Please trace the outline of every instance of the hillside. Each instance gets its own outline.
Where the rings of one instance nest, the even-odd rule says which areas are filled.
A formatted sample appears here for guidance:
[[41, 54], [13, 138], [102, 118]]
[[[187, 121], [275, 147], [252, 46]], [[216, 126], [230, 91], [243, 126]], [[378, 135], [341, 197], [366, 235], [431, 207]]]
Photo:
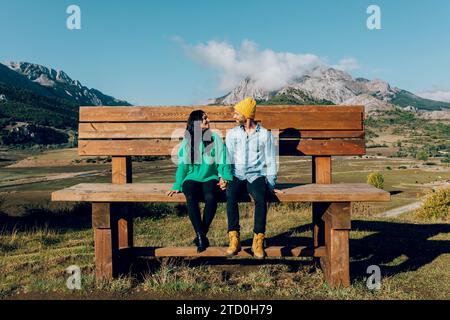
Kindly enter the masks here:
[[69, 143], [73, 145], [77, 143], [75, 137], [78, 126], [78, 111], [80, 105], [109, 106], [117, 105], [130, 106], [128, 102], [120, 100], [105, 94], [98, 90], [85, 87], [77, 80], [72, 80], [65, 72], [52, 69], [40, 65], [24, 62], [11, 62], [4, 64], [0, 64], [0, 143], [4, 145], [62, 144]]

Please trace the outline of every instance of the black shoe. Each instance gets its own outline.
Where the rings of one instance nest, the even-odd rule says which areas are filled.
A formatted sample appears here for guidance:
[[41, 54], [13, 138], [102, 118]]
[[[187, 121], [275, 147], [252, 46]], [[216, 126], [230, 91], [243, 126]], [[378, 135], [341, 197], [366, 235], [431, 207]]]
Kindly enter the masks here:
[[208, 239], [203, 233], [199, 232], [198, 231], [196, 239], [194, 239], [194, 241], [197, 240], [196, 244], [197, 246], [197, 252], [199, 253], [205, 251], [209, 246], [209, 241]]
[[[193, 239], [192, 243], [196, 246], [198, 246], [198, 236], [197, 236]], [[209, 247], [210, 245], [209, 240], [206, 236], [204, 237], [206, 240], [206, 247]]]

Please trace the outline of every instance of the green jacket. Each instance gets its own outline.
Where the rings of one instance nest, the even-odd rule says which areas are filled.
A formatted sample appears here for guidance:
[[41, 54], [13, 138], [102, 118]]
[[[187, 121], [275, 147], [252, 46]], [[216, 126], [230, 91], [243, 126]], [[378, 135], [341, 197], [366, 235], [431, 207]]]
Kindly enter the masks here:
[[233, 178], [230, 164], [226, 164], [226, 150], [225, 145], [220, 137], [216, 133], [212, 133], [213, 143], [207, 147], [207, 153], [203, 144], [204, 143], [200, 143], [200, 154], [202, 155], [202, 159], [201, 163], [195, 164], [191, 164], [190, 157], [191, 157], [190, 146], [186, 144], [186, 139], [183, 140], [178, 153], [178, 167], [176, 173], [176, 180], [171, 190], [177, 190], [182, 192], [182, 186], [185, 180], [192, 180], [200, 182], [205, 182], [214, 179], [219, 181], [219, 177], [227, 181], [233, 180]]

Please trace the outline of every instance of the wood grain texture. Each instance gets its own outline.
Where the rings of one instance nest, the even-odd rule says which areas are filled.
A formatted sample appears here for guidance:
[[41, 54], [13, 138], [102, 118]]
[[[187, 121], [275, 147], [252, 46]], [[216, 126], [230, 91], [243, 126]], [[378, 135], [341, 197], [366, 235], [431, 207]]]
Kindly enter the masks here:
[[[121, 217], [118, 221], [118, 237], [119, 237], [118, 241], [119, 249], [133, 247], [134, 241], [133, 237], [134, 233], [133, 226], [134, 226], [132, 214], [128, 213], [128, 215]], [[125, 205], [127, 209], [129, 208]]]
[[[190, 113], [195, 110], [201, 109], [207, 113], [210, 120], [215, 121], [227, 121], [232, 119], [233, 110], [233, 106], [156, 106], [110, 107], [103, 106], [99, 107], [80, 107], [80, 122], [123, 122], [125, 118], [128, 122], [167, 121], [171, 122], [175, 121], [186, 122]], [[331, 113], [329, 112], [362, 114], [364, 111], [364, 106], [310, 106], [288, 105], [276, 105], [264, 106], [258, 105], [255, 119], [259, 120], [266, 115], [281, 114], [300, 112]]]
[[[155, 257], [225, 257], [227, 247], [208, 247], [205, 252], [197, 253], [197, 247], [136, 247], [131, 249], [131, 252], [134, 257], [144, 256]], [[265, 250], [268, 257], [293, 257], [310, 256], [321, 257], [326, 255], [325, 247], [313, 249], [313, 248], [301, 246], [299, 247], [275, 246], [269, 246]], [[252, 255], [250, 246], [244, 246], [237, 256], [242, 257], [251, 257]]]
[[336, 230], [351, 230], [351, 202], [343, 203], [331, 203], [327, 209], [325, 214], [323, 215], [322, 220], [328, 222], [331, 229]]
[[97, 280], [107, 279], [111, 279], [117, 275], [119, 270], [118, 259], [117, 229], [102, 229], [94, 228], [95, 257], [95, 271]]
[[[79, 139], [83, 140], [94, 139], [149, 139], [153, 138], [172, 139], [170, 138], [178, 139], [183, 137], [186, 127], [186, 122], [159, 122], [137, 123], [131, 122], [109, 123], [99, 123], [92, 122], [88, 123], [79, 123]], [[364, 138], [364, 130], [308, 130], [303, 127], [298, 127], [302, 129], [280, 129], [280, 138]], [[211, 131], [218, 133], [221, 137], [225, 138], [227, 131], [237, 126], [233, 120], [230, 122], [210, 122]]]
[[106, 229], [110, 229], [112, 224], [114, 223], [111, 218], [111, 204], [109, 203], [92, 203], [92, 222], [93, 228]]
[[322, 184], [328, 184], [332, 183], [332, 161], [331, 156], [313, 156], [312, 161], [312, 181], [313, 183]]
[[[349, 250], [349, 227], [346, 222], [342, 221], [348, 220], [348, 225], [350, 218], [350, 203], [332, 203], [323, 218], [325, 227], [324, 226], [325, 240], [325, 256], [321, 258], [321, 264], [325, 279], [329, 286], [333, 288], [341, 286], [346, 287], [350, 286], [350, 276], [349, 263], [350, 259]], [[342, 222], [345, 226], [341, 226]]]
[[[70, 201], [93, 202], [145, 202], [182, 203], [186, 201], [184, 194], [177, 194], [171, 197], [166, 196], [165, 192], [171, 188], [172, 184], [150, 183], [136, 183], [124, 185], [120, 185], [104, 183], [82, 183], [69, 188], [53, 192], [52, 195], [52, 201]], [[390, 200], [390, 194], [387, 192], [363, 183], [347, 183], [343, 184], [335, 184], [321, 185], [317, 184], [297, 185], [279, 185], [278, 188], [284, 191], [284, 194], [280, 194], [271, 198], [270, 201], [293, 202], [342, 202], [365, 201], [376, 202]], [[225, 194], [222, 192], [220, 201], [225, 201]], [[250, 201], [249, 197], [240, 199], [246, 201]]]
[[[181, 142], [176, 140], [173, 141], [165, 139], [150, 139], [146, 140], [78, 140], [78, 155], [84, 156], [164, 156], [177, 155]], [[279, 146], [279, 155], [296, 155], [300, 156], [317, 155], [333, 155], [338, 156], [361, 155], [365, 154], [365, 143], [363, 139], [356, 140], [281, 140]]]
[[117, 184], [123, 184], [132, 183], [132, 163], [131, 158], [132, 157], [129, 156], [125, 157], [112, 157], [112, 183]]

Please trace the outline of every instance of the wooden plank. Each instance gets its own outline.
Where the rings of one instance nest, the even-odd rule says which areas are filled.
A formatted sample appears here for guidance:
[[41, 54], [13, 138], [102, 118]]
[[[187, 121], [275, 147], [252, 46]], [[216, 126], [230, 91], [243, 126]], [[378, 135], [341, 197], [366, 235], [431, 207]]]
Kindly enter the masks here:
[[113, 222], [111, 220], [111, 204], [109, 203], [92, 203], [92, 222], [93, 228], [106, 229], [110, 229]]
[[[104, 183], [82, 183], [69, 188], [53, 192], [52, 195], [52, 201], [71, 201], [94, 202], [151, 202], [174, 203], [182, 203], [186, 201], [183, 194], [177, 194], [171, 197], [169, 197], [164, 193], [171, 188], [172, 184], [150, 183], [136, 183], [124, 185], [119, 185]], [[285, 192], [273, 197], [269, 201], [282, 202], [350, 202], [357, 201], [382, 202], [390, 200], [390, 195], [387, 191], [380, 190], [364, 183], [344, 183], [340, 184], [322, 184], [290, 185], [286, 186], [282, 185], [276, 186]], [[225, 201], [225, 193], [222, 192], [220, 201]], [[249, 197], [245, 195], [244, 201], [250, 201]]]
[[321, 113], [317, 112], [291, 111], [290, 112], [280, 113], [271, 112], [258, 117], [264, 127], [272, 129], [282, 129], [291, 128], [307, 130], [362, 130], [361, 120], [363, 115], [362, 113], [338, 112], [330, 112], [326, 111]]
[[[79, 123], [79, 139], [122, 139], [145, 138], [182, 138], [186, 129], [186, 122], [153, 122], [143, 123], [124, 122], [120, 123]], [[226, 134], [226, 131], [237, 126], [235, 121], [231, 121], [229, 122], [211, 122], [210, 126], [213, 131], [218, 133], [224, 138]]]
[[[81, 156], [152, 156], [161, 155], [168, 156], [177, 154], [181, 141], [161, 139], [150, 139], [146, 140], [79, 140], [78, 154]], [[295, 155], [299, 156], [318, 155], [333, 155], [337, 156], [356, 155], [361, 155], [365, 154], [365, 143], [363, 139], [353, 140], [341, 140], [335, 139], [333, 140], [301, 140], [297, 141], [287, 140], [281, 140], [279, 154], [282, 155]]]
[[348, 203], [331, 203], [326, 212], [322, 217], [323, 221], [328, 222], [331, 229], [336, 230], [351, 230], [351, 203], [347, 202]]
[[330, 156], [313, 156], [312, 161], [312, 181], [313, 183], [322, 184], [328, 184], [332, 183], [332, 161]]
[[[127, 248], [133, 246], [133, 218], [131, 214], [128, 210], [128, 203], [117, 203], [114, 208], [117, 212], [118, 218], [118, 242], [119, 248]], [[123, 185], [128, 183], [132, 183], [132, 166], [131, 157], [112, 157], [112, 183], [115, 184]]]
[[321, 264], [326, 282], [332, 287], [342, 286], [347, 287], [350, 285], [349, 256], [349, 241], [350, 219], [350, 213], [351, 203], [331, 203], [323, 217], [325, 238], [325, 256], [321, 258]]
[[[312, 161], [312, 182], [318, 184], [332, 184], [332, 160], [330, 156], [321, 157], [313, 156]], [[316, 247], [323, 246], [325, 241], [324, 236], [324, 221], [321, 219], [330, 205], [329, 203], [322, 203], [314, 202], [312, 205], [312, 214], [313, 242], [313, 246]]]
[[[131, 250], [133, 256], [138, 257], [146, 256], [155, 257], [226, 257], [226, 251], [227, 247], [209, 247], [203, 252], [197, 253], [197, 247], [146, 247], [136, 248], [136, 247]], [[325, 247], [313, 249], [313, 248], [301, 246], [296, 247], [278, 246], [271, 246], [264, 249], [266, 250], [267, 257], [293, 257], [310, 256], [321, 257], [326, 255]], [[252, 255], [250, 246], [244, 246], [237, 256], [242, 257], [251, 257]]]
[[[128, 139], [161, 138], [183, 138], [186, 127], [186, 123], [182, 122], [171, 122], [143, 123], [124, 122], [120, 123], [79, 123], [79, 139]], [[317, 130], [319, 131], [289, 129], [285, 130], [281, 129], [279, 134], [280, 138], [364, 138], [364, 131], [358, 130]], [[211, 122], [210, 126], [213, 131], [218, 133], [224, 139], [228, 130], [236, 127], [236, 123], [234, 122]]]
[[325, 229], [324, 221], [321, 219], [326, 212], [331, 203], [327, 202], [312, 202], [312, 227], [313, 235], [312, 239], [313, 247], [316, 248], [321, 247], [325, 245]]
[[127, 214], [121, 217], [118, 222], [118, 237], [119, 249], [128, 248], [133, 247], [134, 242], [133, 237], [134, 233], [133, 226], [134, 225], [133, 221], [133, 217], [131, 212], [128, 212], [129, 208], [127, 205], [124, 210], [127, 210]]
[[129, 157], [112, 157], [112, 183], [117, 184], [121, 184], [132, 183], [132, 164], [131, 157], [127, 156]]
[[95, 271], [97, 280], [110, 279], [116, 276], [119, 272], [118, 255], [117, 230], [111, 229], [102, 229], [94, 228], [95, 257]]
[[[131, 122], [154, 121], [167, 121], [171, 122], [176, 121], [187, 121], [189, 115], [192, 111], [200, 109], [206, 112], [211, 121], [220, 121], [232, 119], [233, 107], [229, 106], [144, 106], [122, 107], [118, 106], [112, 107], [80, 107], [80, 122], [122, 122], [126, 119]], [[256, 120], [267, 114], [271, 115], [275, 113], [310, 112], [323, 113], [323, 112], [358, 113], [364, 113], [364, 106], [315, 106], [283, 105], [264, 106], [258, 105], [257, 107]]]
[[329, 286], [333, 288], [341, 286], [346, 287], [350, 286], [349, 253], [349, 230], [336, 230], [331, 228], [330, 221], [326, 219], [325, 222], [325, 239], [326, 253], [324, 257], [321, 257], [321, 267], [322, 267], [325, 279]]
[[340, 140], [334, 139], [332, 140], [300, 140], [299, 143], [295, 141], [280, 140], [279, 149], [279, 155], [306, 156], [322, 155], [325, 156], [329, 155], [332, 156], [340, 156], [361, 155], [365, 155], [365, 141], [361, 139], [357, 140]]

